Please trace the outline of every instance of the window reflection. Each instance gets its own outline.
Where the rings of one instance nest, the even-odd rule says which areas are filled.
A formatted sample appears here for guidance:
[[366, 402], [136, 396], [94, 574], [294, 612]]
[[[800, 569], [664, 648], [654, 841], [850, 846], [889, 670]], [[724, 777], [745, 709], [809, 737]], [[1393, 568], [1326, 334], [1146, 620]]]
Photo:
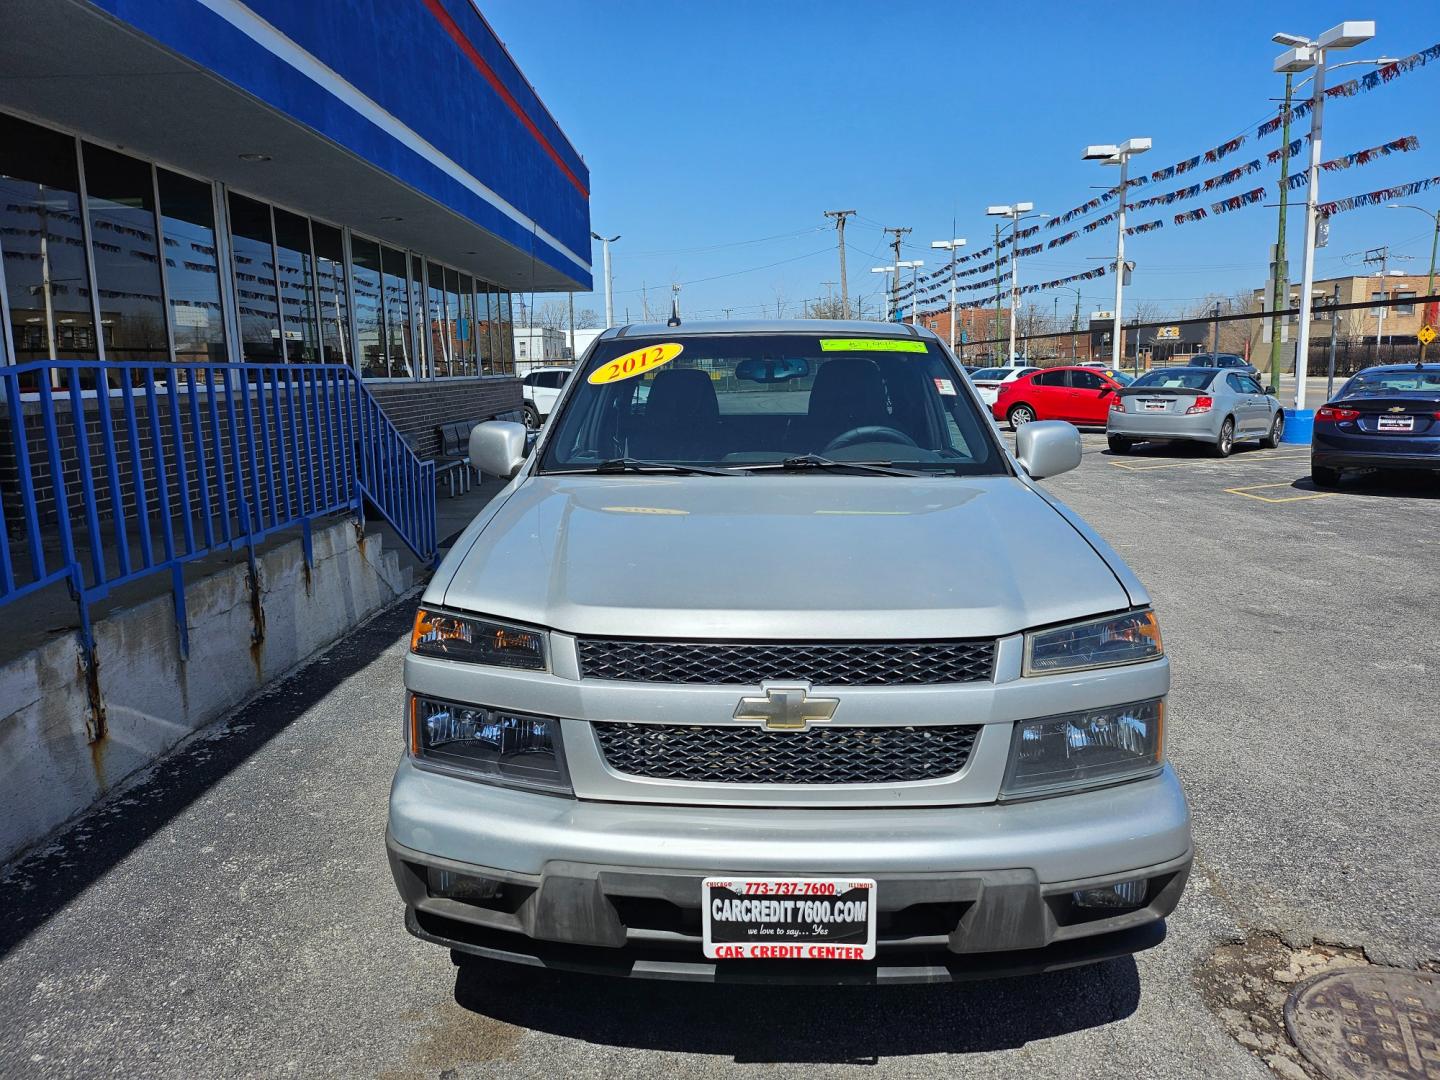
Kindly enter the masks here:
[[320, 346], [315, 312], [314, 261], [312, 257], [309, 221], [304, 217], [275, 208], [274, 219], [279, 271], [280, 295], [286, 358], [289, 363], [320, 361]]
[[499, 294], [500, 310], [499, 327], [500, 345], [500, 373], [513, 375], [515, 370], [514, 343], [514, 325], [512, 317], [511, 294], [503, 291]]
[[323, 356], [326, 363], [347, 365], [351, 363], [349, 336], [348, 294], [345, 276], [342, 235], [339, 228], [314, 221], [312, 225]]
[[164, 241], [164, 270], [171, 313], [176, 359], [182, 362], [223, 362], [227, 359], [211, 185], [164, 169], [156, 170], [160, 194], [160, 209]]
[[75, 139], [0, 113], [0, 233], [16, 363], [50, 358], [95, 359], [97, 354], [78, 192]]
[[473, 280], [469, 275], [459, 274], [458, 281], [460, 312], [457, 335], [464, 374], [473, 376], [477, 373], [476, 356], [474, 297], [474, 287]]
[[477, 352], [477, 364], [479, 373], [483, 375], [492, 374], [494, 369], [493, 332], [493, 317], [491, 312], [490, 295], [492, 288], [482, 281], [477, 280], [475, 337]]
[[457, 376], [465, 374], [460, 338], [460, 320], [458, 282], [458, 271], [448, 267], [443, 267], [445, 291], [445, 301], [448, 324], [447, 343], [451, 365], [450, 374]]
[[107, 359], [118, 361], [169, 360], [169, 345], [161, 288], [153, 182], [149, 164], [104, 148], [84, 143], [83, 154], [95, 274], [100, 301], [100, 321]]
[[274, 363], [282, 359], [279, 344], [280, 333], [270, 211], [269, 206], [231, 192], [228, 199], [242, 354], [245, 361]]
[[391, 247], [381, 247], [381, 258], [386, 334], [390, 376], [395, 377], [411, 377], [414, 372], [411, 353], [413, 340], [407, 282], [405, 254]]
[[426, 303], [424, 284], [424, 264], [420, 257], [411, 254], [409, 261], [410, 267], [410, 310], [414, 313], [412, 338], [420, 376], [428, 378], [433, 372], [433, 363], [427, 364], [425, 357], [428, 335], [427, 321], [425, 317]]
[[352, 284], [358, 354], [362, 376], [371, 377], [385, 377], [389, 374], [383, 336], [383, 315], [381, 295], [381, 265], [379, 244], [352, 233], [351, 240]]
[[437, 263], [427, 262], [427, 318], [429, 326], [430, 351], [436, 377], [447, 377], [453, 373], [443, 269]]

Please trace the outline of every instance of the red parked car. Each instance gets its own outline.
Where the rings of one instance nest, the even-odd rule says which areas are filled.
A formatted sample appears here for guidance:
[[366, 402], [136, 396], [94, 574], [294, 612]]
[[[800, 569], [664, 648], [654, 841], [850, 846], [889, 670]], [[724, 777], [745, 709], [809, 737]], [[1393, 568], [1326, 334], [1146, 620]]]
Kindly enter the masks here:
[[1047, 368], [1003, 384], [991, 412], [998, 421], [1008, 421], [1013, 429], [1035, 420], [1063, 420], [1082, 426], [1105, 427], [1111, 402], [1122, 386], [1107, 371], [1077, 366]]

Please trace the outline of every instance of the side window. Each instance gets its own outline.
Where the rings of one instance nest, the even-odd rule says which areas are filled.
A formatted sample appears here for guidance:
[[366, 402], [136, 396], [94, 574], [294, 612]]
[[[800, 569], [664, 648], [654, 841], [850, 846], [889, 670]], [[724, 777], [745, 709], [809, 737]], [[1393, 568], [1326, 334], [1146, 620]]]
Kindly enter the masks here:
[[1241, 377], [1242, 383], [1245, 387], [1247, 392], [1259, 395], [1264, 395], [1264, 389], [1254, 377], [1246, 375]]
[[1239, 375], [1231, 373], [1226, 376], [1227, 382], [1232, 390], [1237, 393], [1244, 394], [1252, 392], [1246, 387], [1245, 382]]
[[536, 373], [529, 373], [522, 380], [522, 385], [533, 387], [538, 385], [539, 377]]
[[1100, 376], [1092, 371], [1077, 371], [1070, 371], [1071, 386], [1078, 389], [1098, 391], [1104, 387], [1104, 383]]
[[1053, 387], [1062, 387], [1066, 385], [1066, 371], [1044, 371], [1037, 374], [1031, 380], [1034, 385]]

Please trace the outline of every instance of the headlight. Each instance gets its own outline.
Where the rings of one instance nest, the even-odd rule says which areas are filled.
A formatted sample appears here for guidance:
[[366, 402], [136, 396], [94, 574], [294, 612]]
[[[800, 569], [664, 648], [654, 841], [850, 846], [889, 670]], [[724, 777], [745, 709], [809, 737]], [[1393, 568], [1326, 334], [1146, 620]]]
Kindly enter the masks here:
[[422, 762], [450, 770], [461, 771], [488, 782], [569, 796], [572, 792], [562, 748], [558, 720], [411, 695], [410, 746], [412, 754]]
[[1001, 791], [1002, 796], [1027, 796], [1101, 785], [1153, 773], [1162, 763], [1164, 700], [1159, 698], [1137, 703], [1019, 722], [1015, 725], [1009, 761]]
[[480, 664], [545, 671], [547, 665], [544, 635], [537, 631], [477, 618], [421, 607], [417, 612], [412, 635], [411, 651], [419, 655]]
[[1029, 676], [1116, 666], [1156, 659], [1164, 654], [1158, 623], [1153, 611], [1146, 609], [1029, 633], [1025, 637], [1024, 675]]

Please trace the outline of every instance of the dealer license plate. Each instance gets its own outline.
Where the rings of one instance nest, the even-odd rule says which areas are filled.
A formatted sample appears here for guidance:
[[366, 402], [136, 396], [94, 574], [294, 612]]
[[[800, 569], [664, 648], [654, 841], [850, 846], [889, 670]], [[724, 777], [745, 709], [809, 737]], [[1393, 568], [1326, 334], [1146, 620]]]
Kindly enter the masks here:
[[1168, 407], [1168, 403], [1163, 401], [1147, 401], [1144, 408], [1148, 411], [1165, 411]]
[[758, 878], [710, 877], [702, 882], [704, 956], [712, 959], [870, 960], [875, 957], [876, 940], [875, 883], [873, 879]]
[[1412, 431], [1414, 427], [1414, 416], [1385, 416], [1378, 416], [1377, 430], [1384, 431]]

